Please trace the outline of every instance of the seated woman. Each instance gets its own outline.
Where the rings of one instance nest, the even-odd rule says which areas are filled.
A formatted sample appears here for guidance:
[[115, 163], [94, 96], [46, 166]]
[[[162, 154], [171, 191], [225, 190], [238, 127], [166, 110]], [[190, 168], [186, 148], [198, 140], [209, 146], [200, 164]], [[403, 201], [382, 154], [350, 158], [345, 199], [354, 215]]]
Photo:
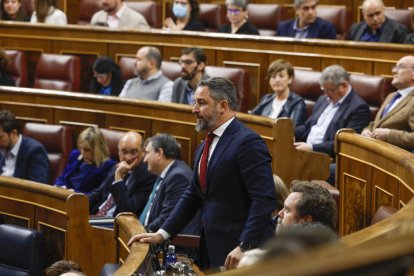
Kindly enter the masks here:
[[55, 186], [72, 190], [78, 192], [88, 194], [95, 188], [99, 187], [106, 178], [109, 171], [115, 164], [115, 162], [109, 158], [109, 152], [108, 147], [101, 133], [97, 128], [89, 127], [80, 133], [77, 140], [78, 150], [73, 150], [70, 154], [68, 162], [61, 176], [58, 177], [55, 182]]
[[203, 24], [198, 20], [199, 10], [199, 4], [197, 0], [174, 0], [172, 7], [173, 18], [167, 18], [164, 23], [164, 28], [170, 29], [175, 31], [179, 30], [198, 31], [205, 31]]
[[54, 25], [67, 25], [67, 18], [64, 12], [56, 8], [57, 5], [56, 0], [34, 0], [34, 11], [29, 22], [34, 23], [44, 23]]
[[27, 23], [30, 19], [21, 3], [21, 0], [3, 0], [1, 6], [0, 20], [17, 21], [27, 21]]
[[273, 92], [263, 96], [259, 103], [251, 112], [253, 114], [265, 116], [272, 118], [276, 118], [287, 117], [291, 118], [295, 125], [299, 125], [304, 123], [307, 117], [306, 106], [302, 97], [290, 91], [289, 85], [291, 84], [294, 76], [294, 70], [291, 64], [284, 60], [280, 59], [271, 63], [268, 69], [267, 76], [269, 80], [269, 84]]
[[259, 35], [259, 33], [255, 26], [247, 21], [248, 17], [247, 8], [248, 0], [226, 0], [227, 13], [227, 17], [230, 23], [219, 27], [218, 32], [223, 33], [240, 34]]
[[121, 72], [120, 68], [111, 58], [107, 57], [99, 57], [93, 65], [93, 78], [91, 82], [91, 86], [90, 91], [93, 93], [104, 95], [118, 96], [122, 90], [124, 82], [121, 78]]
[[7, 74], [6, 71], [8, 60], [6, 54], [3, 50], [0, 50], [0, 85], [7, 86], [15, 86], [15, 82], [12, 77]]

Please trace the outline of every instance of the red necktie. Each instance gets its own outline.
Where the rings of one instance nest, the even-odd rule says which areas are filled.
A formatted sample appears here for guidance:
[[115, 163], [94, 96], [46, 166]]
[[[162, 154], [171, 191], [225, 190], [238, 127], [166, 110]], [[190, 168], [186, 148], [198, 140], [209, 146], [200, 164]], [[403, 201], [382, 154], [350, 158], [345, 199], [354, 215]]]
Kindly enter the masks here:
[[110, 194], [108, 199], [106, 200], [104, 205], [102, 207], [97, 213], [97, 215], [107, 215], [107, 212], [115, 205], [114, 198], [113, 199], [112, 194]]
[[203, 192], [205, 192], [206, 184], [207, 164], [208, 163], [209, 151], [210, 146], [213, 140], [215, 135], [213, 133], [209, 133], [206, 137], [203, 152], [201, 157], [200, 166], [200, 185]]

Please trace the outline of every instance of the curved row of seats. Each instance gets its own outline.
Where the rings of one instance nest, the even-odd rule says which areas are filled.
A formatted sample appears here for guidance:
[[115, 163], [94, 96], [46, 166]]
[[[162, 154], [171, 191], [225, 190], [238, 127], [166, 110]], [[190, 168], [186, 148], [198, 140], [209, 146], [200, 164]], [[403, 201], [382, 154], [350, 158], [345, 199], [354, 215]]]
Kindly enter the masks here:
[[[66, 91], [80, 91], [80, 64], [78, 56], [47, 54], [41, 54], [37, 63], [35, 74], [34, 88], [39, 88]], [[374, 118], [380, 106], [387, 94], [395, 90], [391, 84], [391, 79], [386, 77], [360, 74], [351, 74], [351, 84], [355, 91], [370, 105], [372, 118]], [[239, 105], [239, 110], [243, 112], [247, 111], [249, 104], [256, 99], [249, 97], [250, 91], [250, 78], [248, 73], [245, 69], [238, 68], [211, 66], [206, 66], [206, 74], [212, 77], [225, 77], [231, 80], [237, 88]], [[319, 96], [323, 94], [319, 84], [319, 79], [321, 72], [302, 69], [295, 69], [295, 77], [291, 86], [291, 90], [297, 93], [305, 99], [307, 106], [308, 116], [312, 111], [313, 105]], [[27, 87], [27, 73], [25, 53], [21, 51], [11, 50], [7, 50], [6, 53], [10, 59], [8, 66], [8, 72], [16, 81], [17, 86]], [[122, 72], [122, 79], [127, 80], [134, 77], [135, 65], [135, 58], [131, 57], [120, 57], [118, 62]], [[180, 76], [181, 68], [176, 62], [168, 61], [163, 61], [161, 70], [169, 79], [174, 80]], [[263, 93], [267, 91], [259, 91]]]

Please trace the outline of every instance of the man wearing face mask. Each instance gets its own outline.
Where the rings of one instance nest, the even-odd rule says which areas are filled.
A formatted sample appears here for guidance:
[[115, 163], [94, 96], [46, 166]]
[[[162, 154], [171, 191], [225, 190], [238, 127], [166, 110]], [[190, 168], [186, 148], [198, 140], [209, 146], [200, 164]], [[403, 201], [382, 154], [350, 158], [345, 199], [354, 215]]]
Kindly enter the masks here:
[[176, 31], [184, 30], [189, 31], [205, 31], [203, 24], [198, 20], [199, 12], [199, 3], [195, 0], [173, 0], [172, 10], [173, 18], [167, 18], [164, 23], [164, 28]]
[[102, 9], [94, 14], [91, 20], [91, 25], [103, 26], [107, 26], [111, 28], [135, 28], [141, 30], [149, 30], [150, 28], [145, 18], [139, 13], [130, 8], [121, 0], [102, 0], [100, 1]]
[[177, 78], [174, 82], [172, 96], [172, 102], [186, 104], [194, 105], [194, 95], [196, 87], [200, 80], [204, 80], [208, 78], [204, 71], [206, 64], [206, 56], [203, 50], [199, 48], [183, 48], [181, 55], [180, 60], [178, 61], [181, 67], [181, 77]]

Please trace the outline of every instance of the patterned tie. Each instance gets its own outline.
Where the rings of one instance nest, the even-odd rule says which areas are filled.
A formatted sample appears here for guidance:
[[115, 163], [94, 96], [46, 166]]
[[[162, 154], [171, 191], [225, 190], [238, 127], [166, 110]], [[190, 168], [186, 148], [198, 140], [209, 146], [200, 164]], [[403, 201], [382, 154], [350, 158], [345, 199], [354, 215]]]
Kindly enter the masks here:
[[107, 199], [102, 207], [97, 213], [97, 215], [104, 216], [102, 215], [107, 215], [107, 213], [115, 204], [114, 199], [112, 195], [113, 194], [110, 194], [108, 199]]
[[162, 177], [158, 177], [155, 182], [151, 193], [149, 197], [145, 207], [141, 214], [140, 218], [139, 219], [142, 225], [146, 226], [148, 224], [148, 220], [150, 213], [151, 208], [153, 203], [155, 199], [156, 192], [157, 192], [160, 185], [162, 181]]
[[391, 108], [394, 104], [396, 101], [397, 100], [401, 97], [401, 95], [398, 91], [393, 97], [386, 107], [383, 111], [381, 118], [382, 117], [383, 117], [387, 115]]
[[207, 168], [209, 153], [209, 149], [212, 142], [215, 136], [215, 134], [211, 133], [209, 133], [206, 137], [204, 146], [200, 163], [200, 185], [203, 192], [205, 192], [206, 186], [206, 180]]

